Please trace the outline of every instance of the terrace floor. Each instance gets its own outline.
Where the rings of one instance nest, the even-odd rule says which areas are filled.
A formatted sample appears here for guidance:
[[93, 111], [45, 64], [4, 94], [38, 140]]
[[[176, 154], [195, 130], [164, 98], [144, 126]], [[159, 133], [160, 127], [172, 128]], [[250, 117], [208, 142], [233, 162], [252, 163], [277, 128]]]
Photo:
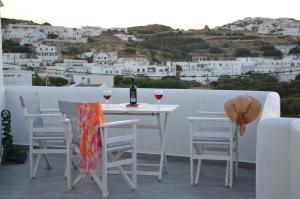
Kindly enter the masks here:
[[[195, 186], [190, 186], [189, 175], [189, 161], [185, 158], [176, 158], [172, 157], [167, 160], [169, 160], [169, 173], [164, 174], [162, 182], [158, 182], [157, 178], [152, 176], [138, 176], [138, 187], [136, 191], [130, 190], [122, 179], [120, 175], [110, 175], [108, 179], [109, 183], [109, 198], [112, 199], [152, 199], [156, 198], [171, 199], [220, 199], [218, 198], [227, 199], [255, 199], [255, 169], [248, 167], [241, 167], [239, 171], [239, 176], [235, 179], [233, 188], [224, 188], [225, 165], [213, 162], [204, 162], [204, 173], [200, 179], [199, 185]], [[101, 194], [99, 189], [89, 177], [79, 183], [73, 190], [67, 190], [65, 181], [63, 177], [65, 160], [63, 155], [50, 155], [49, 158], [52, 164], [53, 168], [49, 170], [43, 168], [43, 161], [41, 161], [40, 167], [37, 173], [37, 178], [33, 180], [29, 180], [29, 166], [28, 161], [24, 164], [5, 164], [0, 167], [0, 199], [58, 199], [62, 198], [67, 199], [88, 199], [101, 198]], [[150, 161], [156, 159], [156, 157], [152, 157]]]

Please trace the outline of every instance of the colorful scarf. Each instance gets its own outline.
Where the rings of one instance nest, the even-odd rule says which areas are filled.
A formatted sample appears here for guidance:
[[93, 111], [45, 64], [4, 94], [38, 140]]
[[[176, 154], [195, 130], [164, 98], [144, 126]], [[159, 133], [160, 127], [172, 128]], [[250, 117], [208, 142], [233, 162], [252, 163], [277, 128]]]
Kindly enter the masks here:
[[105, 119], [101, 104], [98, 102], [92, 103], [80, 102], [77, 107], [78, 111], [78, 129], [80, 141], [80, 149], [79, 166], [79, 170], [81, 175], [85, 175], [92, 169], [96, 168], [97, 164], [97, 158], [101, 149], [101, 138], [99, 126], [100, 120], [102, 124], [105, 123]]

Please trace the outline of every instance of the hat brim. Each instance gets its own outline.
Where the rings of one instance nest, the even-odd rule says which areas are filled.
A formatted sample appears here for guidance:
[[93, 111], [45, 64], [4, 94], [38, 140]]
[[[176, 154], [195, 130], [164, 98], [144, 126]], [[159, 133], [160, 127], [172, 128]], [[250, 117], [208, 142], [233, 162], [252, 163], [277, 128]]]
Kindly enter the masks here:
[[[259, 115], [261, 107], [260, 103], [256, 98], [249, 96], [251, 99], [251, 100], [248, 111], [244, 114], [243, 115], [243, 119], [244, 124], [247, 124], [253, 121]], [[234, 99], [229, 99], [231, 100], [226, 101], [224, 105], [224, 109], [230, 120], [236, 123], [238, 122], [239, 113], [237, 113], [235, 108], [234, 105]]]

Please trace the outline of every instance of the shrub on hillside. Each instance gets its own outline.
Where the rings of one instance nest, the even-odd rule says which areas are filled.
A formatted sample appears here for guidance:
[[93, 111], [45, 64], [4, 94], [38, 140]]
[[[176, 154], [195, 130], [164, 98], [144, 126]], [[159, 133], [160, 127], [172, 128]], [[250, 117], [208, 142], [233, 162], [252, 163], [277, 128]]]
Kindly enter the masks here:
[[217, 47], [211, 47], [209, 50], [209, 52], [214, 54], [218, 54], [223, 52], [223, 50]]
[[300, 54], [300, 47], [296, 46], [298, 47], [295, 47], [289, 50], [289, 54]]
[[235, 51], [235, 56], [238, 57], [248, 57], [252, 55], [250, 50], [245, 48], [237, 48]]

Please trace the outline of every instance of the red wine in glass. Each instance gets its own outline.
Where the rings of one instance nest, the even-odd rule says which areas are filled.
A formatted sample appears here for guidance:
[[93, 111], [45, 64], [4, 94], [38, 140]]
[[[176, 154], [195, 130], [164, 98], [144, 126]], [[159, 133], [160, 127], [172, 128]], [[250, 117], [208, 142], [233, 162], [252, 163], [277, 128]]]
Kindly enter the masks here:
[[108, 95], [103, 95], [103, 97], [107, 100], [109, 100], [111, 96], [109, 93], [109, 95], [107, 94]]
[[111, 90], [107, 89], [109, 90], [104, 90], [103, 93], [103, 97], [104, 97], [106, 101], [106, 105], [108, 108], [108, 104], [110, 97], [111, 99]]
[[157, 100], [161, 100], [163, 96], [163, 94], [155, 94], [156, 101]]
[[154, 93], [155, 98], [157, 101], [160, 106], [160, 100], [162, 99], [163, 95], [163, 91], [161, 90], [156, 90]]

